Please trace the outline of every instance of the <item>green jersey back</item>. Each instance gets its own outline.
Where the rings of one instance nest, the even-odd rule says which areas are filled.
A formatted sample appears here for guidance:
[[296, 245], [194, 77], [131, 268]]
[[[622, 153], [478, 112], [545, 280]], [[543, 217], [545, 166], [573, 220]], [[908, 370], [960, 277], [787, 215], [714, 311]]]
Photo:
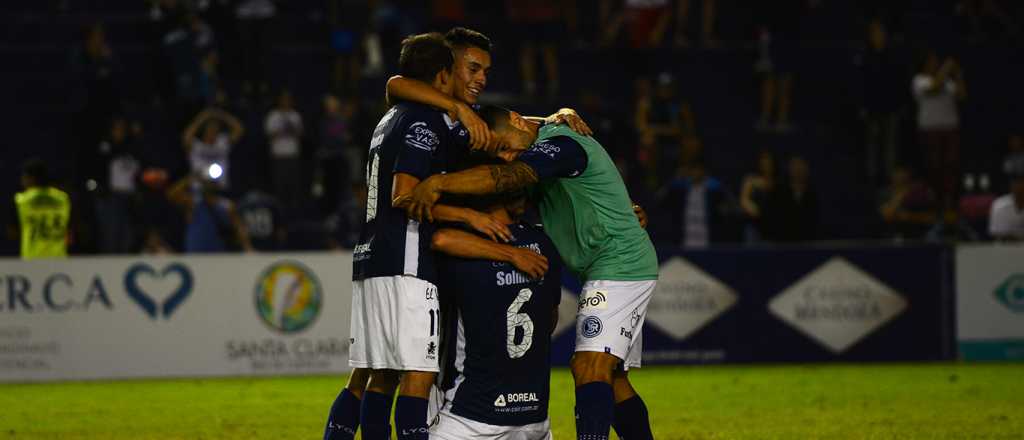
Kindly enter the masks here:
[[632, 202], [616, 166], [602, 146], [591, 137], [579, 135], [563, 124], [541, 126], [537, 141], [518, 159], [535, 170], [540, 178], [538, 207], [547, 233], [555, 244], [567, 267], [585, 280], [616, 280], [629, 281], [658, 279], [658, 269], [656, 253], [647, 233], [640, 225], [632, 209]]

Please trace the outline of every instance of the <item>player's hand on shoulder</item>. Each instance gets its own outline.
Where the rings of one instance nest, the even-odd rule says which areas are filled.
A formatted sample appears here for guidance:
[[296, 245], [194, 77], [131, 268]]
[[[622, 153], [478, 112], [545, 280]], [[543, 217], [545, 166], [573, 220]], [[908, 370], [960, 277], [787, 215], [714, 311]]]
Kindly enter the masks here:
[[579, 115], [575, 110], [568, 108], [564, 108], [547, 118], [547, 122], [556, 124], [563, 123], [569, 126], [574, 131], [585, 136], [589, 136], [593, 134], [593, 132], [589, 126]]
[[524, 273], [534, 279], [542, 278], [548, 269], [548, 263], [547, 258], [528, 248], [514, 248], [513, 251], [511, 262], [519, 271]]
[[475, 150], [482, 149], [486, 150], [491, 144], [491, 133], [487, 125], [480, 117], [470, 106], [460, 102], [455, 107], [455, 116], [466, 128], [470, 136], [470, 147]]
[[468, 225], [478, 232], [487, 236], [492, 240], [496, 242], [509, 242], [512, 238], [511, 232], [507, 225], [497, 219], [493, 216], [489, 214], [474, 211], [468, 221]]

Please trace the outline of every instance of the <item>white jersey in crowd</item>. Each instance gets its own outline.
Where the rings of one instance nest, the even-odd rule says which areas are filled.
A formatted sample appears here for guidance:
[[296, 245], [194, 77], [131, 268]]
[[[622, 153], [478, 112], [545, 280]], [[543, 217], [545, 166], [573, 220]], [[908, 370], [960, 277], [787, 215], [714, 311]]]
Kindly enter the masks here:
[[928, 92], [933, 86], [933, 77], [923, 74], [919, 74], [914, 77], [912, 84], [912, 90], [919, 107], [917, 116], [918, 128], [922, 130], [949, 129], [956, 129], [959, 125], [956, 100], [956, 84], [951, 80], [947, 79], [944, 85], [934, 92]]
[[303, 127], [301, 116], [294, 110], [273, 110], [267, 116], [265, 123], [265, 129], [270, 142], [271, 152], [271, 156], [277, 158], [291, 158], [298, 157], [300, 152], [300, 139]]
[[1010, 237], [1018, 239], [1024, 239], [1024, 206], [1017, 205], [1012, 194], [1008, 194], [996, 199], [992, 204], [989, 221], [989, 233], [994, 237]]
[[211, 165], [217, 164], [221, 167], [222, 175], [218, 180], [221, 186], [225, 188], [228, 180], [229, 162], [229, 155], [232, 147], [230, 136], [224, 133], [220, 133], [216, 138], [213, 143], [207, 143], [198, 138], [194, 138], [189, 154], [189, 158], [191, 170], [195, 174], [202, 176], [206, 175]]

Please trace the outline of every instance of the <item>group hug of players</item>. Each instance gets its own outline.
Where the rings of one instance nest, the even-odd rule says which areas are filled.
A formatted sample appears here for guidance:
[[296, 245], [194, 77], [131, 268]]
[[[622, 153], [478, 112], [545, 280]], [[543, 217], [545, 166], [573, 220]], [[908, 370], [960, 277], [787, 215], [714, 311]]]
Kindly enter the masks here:
[[[388, 82], [388, 99], [393, 105], [380, 120], [370, 142], [366, 175], [368, 196], [365, 220], [354, 254], [350, 363], [355, 371], [331, 408], [324, 439], [352, 439], [359, 428], [364, 440], [390, 439], [392, 405], [394, 401], [394, 429], [399, 439], [551, 439], [548, 407], [550, 376], [550, 336], [556, 324], [563, 265], [584, 281], [576, 318], [576, 345], [570, 368], [575, 379], [577, 439], [606, 440], [613, 425], [620, 439], [652, 439], [647, 409], [629, 382], [627, 371], [640, 366], [641, 336], [646, 309], [657, 280], [657, 258], [615, 165], [574, 110], [565, 109], [545, 118], [524, 117], [503, 108], [476, 105], [491, 64], [489, 39], [476, 31], [456, 27], [446, 34], [431, 33], [412, 36], [402, 42], [398, 75]], [[527, 203], [538, 212], [544, 229], [521, 221]], [[438, 405], [430, 410], [432, 388]]]

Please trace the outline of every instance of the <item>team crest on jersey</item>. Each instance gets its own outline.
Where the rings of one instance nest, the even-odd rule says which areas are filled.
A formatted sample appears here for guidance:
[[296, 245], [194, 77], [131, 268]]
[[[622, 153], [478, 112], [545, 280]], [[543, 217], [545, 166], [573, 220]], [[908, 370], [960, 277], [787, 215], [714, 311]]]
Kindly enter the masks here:
[[578, 312], [588, 309], [607, 309], [608, 305], [606, 292], [595, 290], [591, 291], [584, 291], [578, 301]]
[[408, 132], [405, 136], [406, 145], [430, 152], [433, 152], [440, 142], [438, 135], [428, 128], [426, 122], [416, 122], [409, 126]]
[[427, 346], [426, 358], [432, 360], [436, 358], [437, 345], [433, 342], [429, 342]]
[[587, 316], [581, 323], [580, 333], [586, 338], [594, 338], [601, 334], [603, 327], [602, 321], [597, 316]]

